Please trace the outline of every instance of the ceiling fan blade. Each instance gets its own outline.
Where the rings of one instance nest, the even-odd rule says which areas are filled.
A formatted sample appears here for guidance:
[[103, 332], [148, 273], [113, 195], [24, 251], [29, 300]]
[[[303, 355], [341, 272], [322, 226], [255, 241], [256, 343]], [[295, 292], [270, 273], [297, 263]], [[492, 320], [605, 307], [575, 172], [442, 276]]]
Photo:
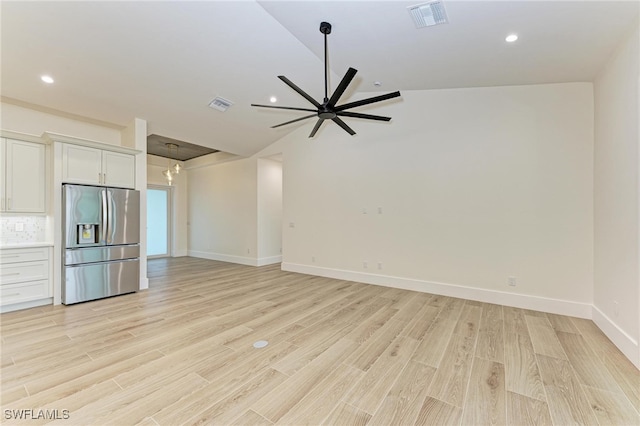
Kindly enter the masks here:
[[270, 108], [277, 109], [291, 110], [315, 112], [317, 110], [301, 108], [293, 107], [275, 106], [271, 105], [251, 104], [251, 106], [256, 107]]
[[314, 127], [311, 133], [310, 132], [309, 138], [312, 138], [316, 133], [325, 119], [321, 118], [319, 118]]
[[328, 106], [333, 107], [338, 101], [350, 83], [357, 73], [356, 69], [350, 67], [331, 97], [328, 102]]
[[320, 104], [314, 99], [309, 95], [288, 79], [284, 76], [278, 76], [279, 80], [280, 79], [286, 84], [306, 99], [315, 106], [319, 108]]
[[352, 108], [369, 104], [382, 101], [400, 96], [400, 91], [389, 93], [387, 94], [369, 98], [362, 100], [349, 103], [334, 107], [334, 111], [341, 111]]
[[351, 135], [355, 135], [357, 133], [351, 129], [345, 122], [338, 117], [334, 117], [332, 120], [336, 123]]
[[286, 122], [270, 127], [272, 128], [276, 128], [289, 124], [299, 121], [307, 119], [312, 117], [317, 116], [317, 114], [313, 114], [311, 115], [310, 115], [299, 118]]
[[382, 121], [390, 121], [391, 117], [382, 116], [376, 115], [366, 114], [351, 112], [343, 111], [339, 111], [335, 113], [340, 116], [343, 116], [357, 118], [368, 119]]

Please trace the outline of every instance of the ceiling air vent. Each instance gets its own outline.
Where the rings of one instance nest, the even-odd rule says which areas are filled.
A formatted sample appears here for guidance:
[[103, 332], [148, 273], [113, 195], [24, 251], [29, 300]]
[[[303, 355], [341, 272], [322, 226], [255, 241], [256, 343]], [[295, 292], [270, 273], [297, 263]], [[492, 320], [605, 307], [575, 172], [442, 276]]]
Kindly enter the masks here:
[[448, 23], [448, 20], [444, 6], [443, 1], [433, 1], [431, 2], [425, 3], [409, 7], [408, 9], [411, 16], [414, 21], [416, 28], [420, 28], [442, 24]]
[[230, 101], [221, 97], [217, 97], [211, 101], [208, 106], [214, 109], [224, 112], [231, 106], [234, 104]]

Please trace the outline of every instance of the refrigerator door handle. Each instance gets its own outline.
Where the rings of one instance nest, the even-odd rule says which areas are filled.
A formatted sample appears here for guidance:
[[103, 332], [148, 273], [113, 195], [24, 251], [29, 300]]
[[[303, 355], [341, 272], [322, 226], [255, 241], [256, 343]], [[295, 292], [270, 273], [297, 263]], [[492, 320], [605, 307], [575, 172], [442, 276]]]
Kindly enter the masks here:
[[112, 244], [113, 220], [113, 211], [115, 207], [113, 201], [113, 197], [111, 191], [107, 189], [106, 191], [108, 203], [107, 216], [107, 239], [106, 244]]
[[108, 225], [109, 219], [108, 212], [107, 193], [106, 189], [101, 191], [102, 215], [102, 223], [101, 225], [102, 237], [101, 239], [103, 243], [106, 243], [108, 231]]

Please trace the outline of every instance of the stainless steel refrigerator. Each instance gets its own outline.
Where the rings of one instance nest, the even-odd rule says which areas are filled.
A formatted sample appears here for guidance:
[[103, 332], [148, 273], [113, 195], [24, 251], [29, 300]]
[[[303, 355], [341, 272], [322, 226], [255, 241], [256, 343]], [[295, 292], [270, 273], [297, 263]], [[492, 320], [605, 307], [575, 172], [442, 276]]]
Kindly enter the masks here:
[[139, 191], [116, 188], [64, 184], [63, 189], [63, 259], [62, 304], [71, 304], [138, 291], [139, 287], [140, 197]]

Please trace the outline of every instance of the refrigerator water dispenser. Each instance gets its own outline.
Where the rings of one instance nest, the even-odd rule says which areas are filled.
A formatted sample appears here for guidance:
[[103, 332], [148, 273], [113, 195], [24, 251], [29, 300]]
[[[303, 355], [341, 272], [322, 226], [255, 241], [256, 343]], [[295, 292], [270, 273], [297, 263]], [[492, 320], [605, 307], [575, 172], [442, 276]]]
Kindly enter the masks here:
[[97, 238], [98, 234], [97, 230], [99, 225], [97, 224], [77, 224], [77, 244], [95, 244], [98, 242]]

